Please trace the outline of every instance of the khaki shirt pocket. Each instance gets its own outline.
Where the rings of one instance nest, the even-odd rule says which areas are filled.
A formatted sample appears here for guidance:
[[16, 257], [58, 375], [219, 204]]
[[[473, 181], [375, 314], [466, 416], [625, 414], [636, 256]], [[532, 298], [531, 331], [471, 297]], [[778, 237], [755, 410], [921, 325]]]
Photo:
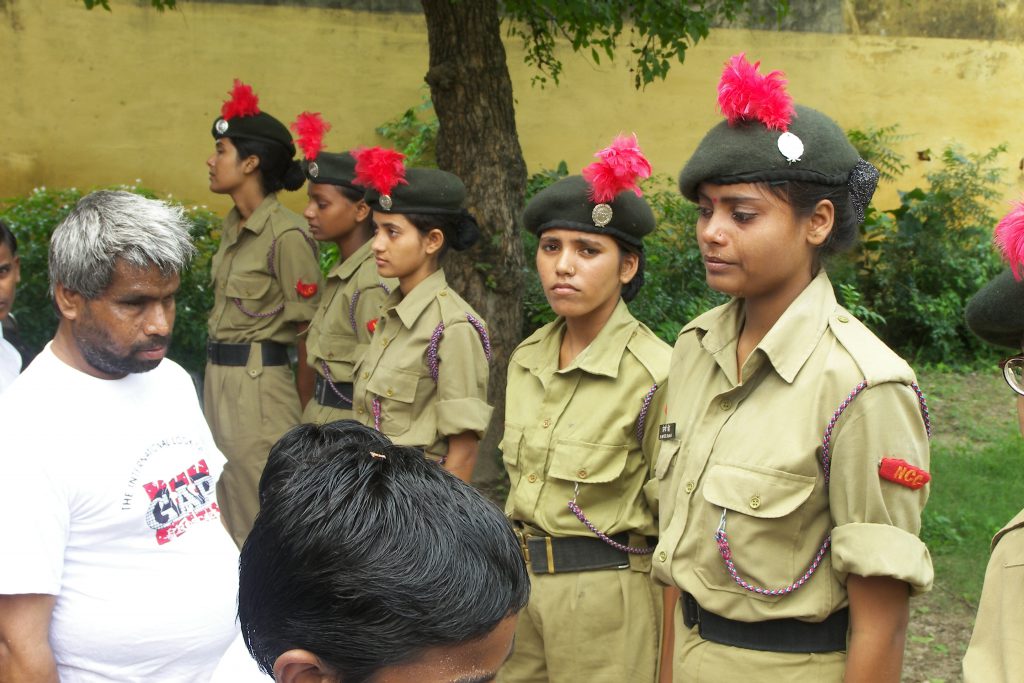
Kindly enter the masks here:
[[[805, 570], [821, 541], [816, 532], [808, 534], [817, 514], [808, 503], [815, 488], [816, 478], [763, 467], [715, 464], [706, 472], [702, 493], [707, 504], [701, 526], [708, 534], [708, 544], [715, 545], [710, 536], [718, 525], [722, 509], [726, 510], [726, 532], [740, 576], [755, 585], [773, 589], [790, 584]], [[725, 570], [718, 552], [708, 552], [710, 566], [703, 563], [695, 568], [695, 572], [708, 589], [748, 595], [754, 599], [775, 600], [750, 593], [739, 587]], [[828, 516], [827, 501], [823, 513]]]
[[379, 366], [366, 383], [368, 392], [380, 398], [381, 408], [381, 428], [384, 433], [394, 436], [405, 434], [409, 429], [412, 420], [417, 387], [420, 379], [418, 373], [391, 367]]
[[[649, 508], [657, 518], [660, 514], [661, 490], [663, 486], [667, 488], [668, 484], [666, 480], [671, 466], [678, 456], [681, 446], [681, 441], [677, 439], [661, 441], [654, 469], [654, 476], [645, 483], [643, 489], [644, 496]], [[666, 512], [672, 512], [668, 508]]]
[[247, 310], [257, 313], [264, 313], [273, 308], [269, 300], [268, 293], [271, 287], [272, 279], [268, 274], [256, 272], [231, 273], [225, 285], [225, 296], [230, 299], [240, 299]]
[[555, 447], [555, 456], [549, 470], [549, 475], [554, 478], [566, 481], [593, 484], [613, 482], [623, 473], [629, 451], [629, 445], [612, 445], [566, 440], [558, 440]]
[[523, 435], [523, 431], [521, 427], [506, 423], [503, 437], [499, 447], [501, 451], [504, 464], [512, 483], [516, 485], [521, 476], [521, 468], [519, 464], [520, 452]]

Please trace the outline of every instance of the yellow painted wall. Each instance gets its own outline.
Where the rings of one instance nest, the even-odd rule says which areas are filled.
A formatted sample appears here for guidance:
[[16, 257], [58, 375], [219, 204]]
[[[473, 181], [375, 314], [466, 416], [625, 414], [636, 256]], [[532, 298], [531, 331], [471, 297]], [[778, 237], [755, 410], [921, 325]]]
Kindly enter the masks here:
[[[254, 84], [264, 109], [288, 122], [301, 110], [321, 111], [335, 127], [326, 139], [329, 150], [379, 142], [372, 128], [420, 101], [428, 57], [424, 22], [418, 14], [387, 15], [307, 8], [181, 2], [179, 11], [160, 13], [129, 0], [112, 0], [113, 12], [85, 10], [79, 0], [0, 0], [0, 197], [21, 194], [38, 185], [87, 187], [135, 181], [226, 212], [229, 202], [207, 192], [204, 161], [213, 149], [209, 128], [234, 76]], [[532, 71], [523, 64], [518, 43], [508, 43], [521, 142], [531, 171], [566, 161], [574, 173], [616, 133], [636, 131], [657, 172], [675, 175], [704, 132], [719, 120], [713, 103], [721, 63], [740, 49], [787, 74], [796, 101], [827, 111], [845, 128], [898, 124], [910, 138], [900, 146], [912, 168], [899, 186], [905, 187], [938, 165], [938, 150], [954, 139], [975, 152], [1008, 141], [1011, 150], [1004, 157], [1008, 198], [1017, 197], [1024, 185], [1018, 166], [1024, 154], [1018, 130], [1024, 118], [1024, 48], [1019, 43], [920, 38], [899, 38], [722, 29], [690, 53], [684, 66], [674, 66], [668, 79], [637, 93], [626, 64], [596, 66], [567, 51], [561, 86], [542, 89], [530, 86]], [[894, 203], [894, 188], [888, 187], [877, 198], [883, 207]], [[917, 161], [915, 151], [931, 148], [933, 162]], [[286, 202], [298, 208], [302, 193], [290, 193]]]

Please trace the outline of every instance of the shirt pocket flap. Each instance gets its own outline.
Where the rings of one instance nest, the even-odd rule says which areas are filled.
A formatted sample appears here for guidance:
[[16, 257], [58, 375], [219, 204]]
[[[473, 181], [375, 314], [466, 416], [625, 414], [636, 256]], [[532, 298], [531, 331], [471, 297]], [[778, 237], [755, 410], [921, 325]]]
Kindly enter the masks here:
[[230, 298], [251, 299], [260, 299], [264, 297], [271, 286], [272, 278], [266, 274], [253, 272], [249, 273], [236, 273], [231, 275], [225, 285], [225, 295]]
[[506, 423], [502, 440], [500, 444], [500, 448], [504, 462], [512, 466], [517, 465], [519, 457], [520, 445], [523, 433], [520, 427], [512, 425]]
[[395, 368], [379, 367], [368, 380], [367, 385], [368, 391], [378, 396], [404, 403], [412, 404], [415, 400], [419, 374]]
[[628, 445], [617, 445], [597, 444], [579, 441], [559, 440], [556, 445], [556, 456], [549, 469], [549, 475], [558, 479], [577, 482], [594, 483], [606, 483], [614, 480], [620, 476], [624, 469], [629, 450]]
[[716, 464], [708, 471], [703, 488], [704, 498], [713, 505], [758, 518], [780, 518], [793, 512], [809, 498], [817, 478], [766, 468]]

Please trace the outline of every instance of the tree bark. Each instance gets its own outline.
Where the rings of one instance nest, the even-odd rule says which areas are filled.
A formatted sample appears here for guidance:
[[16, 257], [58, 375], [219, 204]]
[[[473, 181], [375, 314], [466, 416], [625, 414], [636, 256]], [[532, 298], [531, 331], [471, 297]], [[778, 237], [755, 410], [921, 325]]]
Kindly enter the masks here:
[[512, 86], [501, 36], [499, 10], [497, 0], [422, 0], [429, 40], [429, 68], [426, 77], [439, 123], [436, 150], [438, 166], [459, 176], [467, 186], [469, 210], [475, 215], [483, 232], [479, 244], [464, 253], [449, 252], [444, 266], [450, 283], [484, 316], [491, 334], [493, 354], [488, 397], [495, 409], [491, 424], [481, 446], [475, 481], [490, 489], [505, 476], [496, 454], [503, 429], [508, 358], [522, 337], [523, 256], [519, 216], [525, 194], [526, 168], [516, 130]]

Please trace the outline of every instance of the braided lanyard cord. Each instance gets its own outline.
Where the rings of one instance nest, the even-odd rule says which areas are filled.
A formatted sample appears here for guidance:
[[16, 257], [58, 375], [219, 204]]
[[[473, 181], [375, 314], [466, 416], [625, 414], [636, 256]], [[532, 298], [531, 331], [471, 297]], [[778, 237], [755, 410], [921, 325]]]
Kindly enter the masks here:
[[328, 364], [326, 360], [321, 359], [321, 367], [323, 371], [324, 378], [328, 386], [337, 397], [349, 405], [353, 404], [352, 399], [343, 395], [337, 388], [332, 378]]
[[358, 302], [361, 295], [361, 289], [356, 289], [350, 301], [349, 312], [349, 321], [353, 332], [357, 333], [356, 311]]
[[[577, 503], [579, 488], [579, 482], [575, 482], [573, 499], [568, 504], [568, 508], [577, 518], [583, 524], [602, 541], [619, 551], [635, 555], [651, 555], [654, 551], [654, 547], [633, 547], [616, 542], [603, 532], [597, 529], [595, 525], [590, 521]], [[637, 420], [636, 434], [638, 443], [642, 445], [644, 428], [647, 413], [654, 395], [658, 389], [658, 385], [654, 384], [644, 397], [641, 410]]]
[[[244, 314], [249, 317], [259, 319], [269, 318], [275, 316], [283, 310], [285, 305], [283, 302], [273, 309], [267, 312], [261, 313], [255, 312], [248, 309], [243, 305], [240, 298], [236, 297], [231, 299], [237, 308]], [[274, 264], [276, 249], [276, 238], [272, 240], [267, 257], [267, 266], [268, 272], [272, 277], [276, 278], [276, 271]]]
[[[769, 589], [751, 584], [740, 576], [734, 562], [726, 531], [726, 518], [727, 510], [723, 507], [720, 523], [714, 537], [727, 571], [736, 583], [745, 590], [762, 595], [773, 596], [787, 595], [805, 585], [818, 568], [831, 544], [831, 532], [827, 535], [806, 571], [795, 581], [783, 588]], [[866, 381], [861, 381], [834, 412], [823, 435], [821, 460], [826, 488], [830, 478], [831, 448], [832, 434], [835, 426], [842, 414], [857, 396], [868, 386]]]

